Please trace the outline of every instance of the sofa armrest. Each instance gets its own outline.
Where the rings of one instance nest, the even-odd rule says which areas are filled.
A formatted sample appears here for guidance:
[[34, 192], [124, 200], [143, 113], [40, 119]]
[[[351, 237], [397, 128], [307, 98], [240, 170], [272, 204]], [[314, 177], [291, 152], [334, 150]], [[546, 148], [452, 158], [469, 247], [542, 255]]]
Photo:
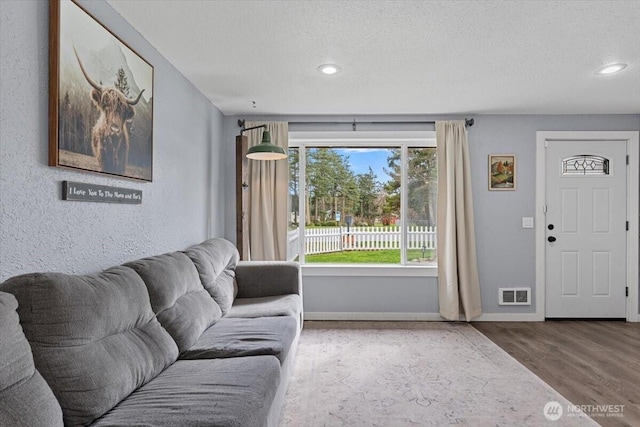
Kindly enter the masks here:
[[296, 262], [274, 261], [239, 261], [235, 269], [236, 281], [238, 288], [238, 298], [252, 298], [291, 294], [295, 294], [302, 295], [302, 286], [300, 265]]

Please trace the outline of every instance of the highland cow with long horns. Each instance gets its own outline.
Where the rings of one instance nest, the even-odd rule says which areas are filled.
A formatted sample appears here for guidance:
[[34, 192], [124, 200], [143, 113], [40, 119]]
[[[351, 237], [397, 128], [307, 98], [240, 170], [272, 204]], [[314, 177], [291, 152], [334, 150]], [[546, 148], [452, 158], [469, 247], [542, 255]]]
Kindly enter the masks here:
[[90, 94], [93, 103], [99, 111], [100, 115], [92, 129], [92, 137], [91, 144], [93, 153], [97, 160], [101, 170], [108, 173], [124, 175], [127, 166], [129, 151], [129, 134], [128, 125], [133, 119], [135, 112], [133, 108], [140, 100], [144, 89], [140, 92], [136, 98], [128, 98], [119, 90], [114, 87], [106, 87], [95, 82], [87, 73], [81, 61], [77, 52], [74, 47], [74, 51], [84, 77], [92, 87]]

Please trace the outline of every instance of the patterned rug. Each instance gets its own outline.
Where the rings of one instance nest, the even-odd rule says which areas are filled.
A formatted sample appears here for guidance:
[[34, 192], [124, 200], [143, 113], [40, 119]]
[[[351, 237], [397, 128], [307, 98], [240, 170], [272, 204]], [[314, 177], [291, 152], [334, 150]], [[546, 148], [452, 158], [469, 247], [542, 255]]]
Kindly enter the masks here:
[[467, 426], [592, 426], [597, 424], [581, 413], [569, 413], [567, 400], [470, 325], [462, 323], [412, 322], [305, 322], [299, 345], [292, 379], [289, 385], [281, 418], [281, 427], [356, 426], [377, 426], [381, 427], [462, 425]]

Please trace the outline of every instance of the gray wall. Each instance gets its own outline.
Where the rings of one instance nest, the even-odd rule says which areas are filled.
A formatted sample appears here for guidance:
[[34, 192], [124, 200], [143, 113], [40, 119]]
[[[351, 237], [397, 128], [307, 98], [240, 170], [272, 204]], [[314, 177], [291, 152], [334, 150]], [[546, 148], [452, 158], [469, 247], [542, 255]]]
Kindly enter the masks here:
[[437, 278], [431, 277], [339, 277], [304, 276], [304, 308], [307, 313], [317, 312], [324, 313], [342, 312], [353, 313], [392, 313], [415, 314], [438, 313], [439, 309], [438, 299]]
[[[535, 302], [535, 230], [521, 228], [523, 215], [535, 217], [535, 171], [536, 131], [640, 131], [640, 115], [628, 115], [522, 116], [518, 115], [506, 116], [495, 115], [490, 116], [476, 116], [476, 125], [469, 131], [470, 154], [475, 167], [472, 172], [474, 183], [474, 202], [477, 236], [478, 263], [482, 289], [483, 309], [487, 313], [508, 312], [535, 312], [535, 303], [530, 308], [498, 306], [498, 288], [508, 286], [532, 286], [532, 300]], [[517, 157], [517, 190], [513, 192], [487, 191], [487, 155], [500, 152], [515, 153]]]
[[[223, 193], [225, 174], [221, 155], [222, 114], [133, 28], [105, 2], [82, 2], [89, 11], [154, 66], [154, 176], [151, 184], [62, 169], [47, 167], [48, 127], [48, 1], [9, 1], [1, 0], [0, 5], [0, 103], [0, 281], [17, 274], [38, 271], [91, 272], [140, 257], [184, 248], [207, 238], [224, 234]], [[98, 203], [64, 202], [60, 198], [62, 180], [67, 180], [140, 189], [143, 193], [143, 204], [125, 206]]]
[[[522, 229], [522, 216], [535, 217], [535, 160], [537, 131], [603, 131], [607, 130], [640, 131], [640, 115], [469, 115], [475, 117], [475, 125], [468, 130], [472, 169], [477, 248], [483, 307], [485, 313], [535, 313], [535, 250], [534, 229]], [[353, 277], [305, 277], [305, 310], [312, 312], [393, 312], [402, 313], [437, 312], [437, 278]], [[374, 117], [271, 116], [225, 117], [225, 140], [231, 142], [226, 151], [228, 180], [234, 177], [235, 169], [233, 161], [232, 140], [238, 132], [237, 118], [246, 118], [251, 120], [326, 121], [334, 120], [351, 121], [355, 118], [362, 121], [411, 120], [439, 120], [452, 118], [443, 116], [380, 116]], [[493, 153], [514, 153], [517, 157], [517, 190], [512, 192], [487, 191], [487, 169], [488, 155]], [[532, 306], [498, 306], [498, 287], [525, 286], [532, 288]], [[226, 192], [227, 208], [226, 237], [234, 241], [235, 234], [233, 185]]]
[[[140, 257], [183, 248], [211, 236], [222, 236], [235, 240], [234, 139], [238, 132], [237, 117], [225, 117], [144, 39], [105, 2], [83, 2], [86, 8], [155, 66], [154, 141], [154, 183], [142, 183], [47, 167], [48, 125], [48, 2], [0, 0], [0, 100], [0, 280], [22, 273], [36, 271], [89, 272]], [[484, 310], [489, 313], [534, 312], [536, 307], [497, 307], [497, 288], [504, 286], [535, 286], [534, 231], [521, 228], [521, 216], [534, 216], [535, 190], [535, 132], [541, 130], [640, 130], [640, 115], [540, 116], [474, 115], [476, 123], [469, 133], [473, 172], [479, 266]], [[430, 313], [437, 311], [436, 278], [354, 277], [305, 277], [305, 307], [308, 311]], [[144, 203], [137, 207], [60, 201], [60, 183], [62, 179], [142, 189]], [[518, 156], [518, 189], [514, 192], [489, 192], [486, 188], [487, 154], [510, 151]], [[259, 120], [321, 121], [326, 120], [435, 120], [454, 118], [445, 116], [355, 116], [301, 116], [265, 117], [241, 117]]]

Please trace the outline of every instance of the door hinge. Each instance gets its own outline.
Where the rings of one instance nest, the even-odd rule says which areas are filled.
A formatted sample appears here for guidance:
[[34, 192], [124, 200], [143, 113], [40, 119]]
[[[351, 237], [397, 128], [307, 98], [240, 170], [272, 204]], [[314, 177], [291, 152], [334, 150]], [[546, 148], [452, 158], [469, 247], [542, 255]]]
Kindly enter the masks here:
[[543, 213], [546, 213], [547, 211], [547, 205], [545, 205], [547, 204], [543, 205]]
[[629, 287], [626, 287], [625, 290], [625, 296], [628, 297], [629, 295]]
[[626, 165], [629, 165], [629, 155], [626, 155]]
[[626, 221], [626, 231], [630, 230], [629, 229], [629, 221]]

